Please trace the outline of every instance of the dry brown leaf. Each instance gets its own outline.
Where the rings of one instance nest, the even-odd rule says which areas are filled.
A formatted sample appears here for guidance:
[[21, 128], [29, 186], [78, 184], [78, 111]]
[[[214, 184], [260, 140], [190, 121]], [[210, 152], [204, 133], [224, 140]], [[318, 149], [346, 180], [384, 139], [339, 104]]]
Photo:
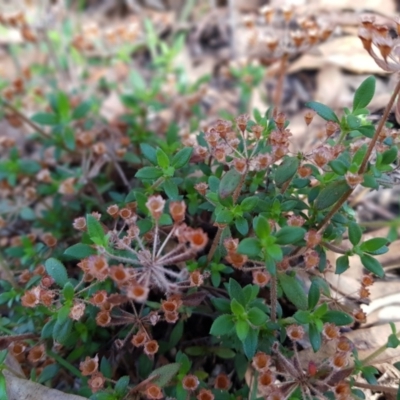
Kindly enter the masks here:
[[6, 383], [8, 398], [8, 400], [85, 400], [85, 398], [77, 395], [67, 394], [57, 390], [51, 389], [47, 387], [29, 380], [22, 378], [24, 375], [22, 370], [17, 360], [9, 353], [5, 362], [8, 368], [15, 372], [15, 374], [5, 369], [3, 372], [6, 379]]
[[328, 41], [322, 44], [318, 48], [320, 54], [316, 55], [306, 54], [293, 63], [289, 68], [288, 72], [293, 73], [300, 70], [321, 68], [324, 64], [332, 64], [349, 71], [359, 74], [385, 74], [383, 70], [377, 65], [364, 49], [359, 38], [355, 36], [343, 36]]
[[[358, 352], [359, 359], [361, 360], [365, 359], [375, 351], [387, 343], [388, 336], [392, 333], [389, 324], [386, 324], [367, 328], [354, 330], [344, 335], [353, 342]], [[300, 352], [299, 353], [300, 360], [303, 366], [307, 366], [310, 361], [320, 363], [334, 354], [336, 350], [335, 342], [330, 341], [324, 344], [318, 352], [314, 353], [311, 347]], [[381, 354], [374, 359], [373, 363], [374, 365], [387, 362], [394, 363], [400, 360], [400, 348], [388, 348]], [[400, 322], [395, 323], [397, 331], [400, 329]]]

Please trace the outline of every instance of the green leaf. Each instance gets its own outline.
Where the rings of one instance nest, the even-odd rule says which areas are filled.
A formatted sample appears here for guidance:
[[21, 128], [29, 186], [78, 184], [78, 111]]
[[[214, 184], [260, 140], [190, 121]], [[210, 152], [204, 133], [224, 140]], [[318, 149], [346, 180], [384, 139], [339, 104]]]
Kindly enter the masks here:
[[296, 321], [301, 324], [307, 324], [313, 320], [313, 318], [309, 311], [298, 310], [293, 316]]
[[210, 299], [215, 308], [222, 313], [230, 313], [230, 302], [228, 299], [222, 298], [216, 298], [214, 297]]
[[250, 327], [247, 321], [243, 320], [237, 320], [235, 324], [236, 333], [240, 341], [241, 339], [242, 343], [246, 338], [249, 332], [250, 328]]
[[36, 123], [47, 126], [54, 126], [58, 124], [59, 122], [58, 116], [54, 114], [46, 113], [36, 113], [36, 114], [32, 116], [31, 120]]
[[283, 184], [293, 178], [296, 173], [299, 166], [300, 160], [296, 157], [287, 157], [283, 162], [283, 163], [279, 165], [275, 173], [275, 182], [278, 187], [282, 187]]
[[157, 161], [158, 167], [159, 165], [162, 169], [166, 169], [170, 166], [170, 162], [169, 159], [167, 155], [161, 148], [157, 148], [156, 153]]
[[124, 376], [120, 378], [119, 379], [115, 386], [115, 391], [118, 396], [124, 396], [129, 384], [130, 379], [129, 376]]
[[354, 222], [350, 222], [348, 226], [348, 229], [349, 239], [353, 246], [357, 246], [360, 241], [362, 236], [362, 230], [358, 223]]
[[320, 298], [320, 288], [318, 284], [318, 282], [314, 281], [311, 284], [308, 295], [308, 309], [313, 309], [317, 305]]
[[175, 169], [178, 169], [184, 167], [189, 161], [193, 151], [193, 148], [189, 147], [185, 147], [175, 154], [172, 159], [171, 164]]
[[149, 378], [156, 377], [156, 378], [151, 380], [151, 382], [161, 387], [161, 388], [167, 385], [179, 371], [182, 364], [178, 363], [170, 363], [166, 365], [165, 365], [154, 370], [153, 370], [149, 376]]
[[90, 111], [91, 107], [91, 102], [89, 101], [85, 101], [83, 102], [82, 102], [73, 110], [71, 119], [72, 118], [73, 120], [80, 119], [86, 116], [86, 114]]
[[157, 165], [157, 160], [156, 149], [148, 144], [146, 143], [141, 143], [140, 146], [141, 154], [149, 161], [154, 165]]
[[283, 253], [282, 249], [279, 245], [275, 244], [271, 244], [273, 245], [268, 245], [266, 250], [267, 250], [268, 255], [272, 257], [275, 261], [279, 262], [282, 261], [283, 257]]
[[231, 278], [229, 280], [228, 288], [228, 292], [231, 299], [236, 299], [242, 306], [246, 306], [246, 297], [242, 287], [241, 286], [237, 281]]
[[62, 344], [66, 343], [65, 342], [69, 337], [72, 329], [73, 323], [73, 321], [69, 318], [68, 318], [63, 322], [58, 321], [54, 324], [53, 333], [53, 339], [58, 342]]
[[246, 198], [241, 202], [240, 206], [243, 211], [248, 212], [253, 211], [256, 207], [259, 201], [259, 198], [256, 196], [251, 196]]
[[220, 347], [217, 347], [213, 352], [219, 357], [225, 359], [230, 359], [236, 356], [236, 354], [232, 349]]
[[171, 179], [166, 179], [163, 184], [163, 187], [167, 195], [171, 200], [175, 200], [177, 199], [179, 195], [179, 191], [178, 187], [175, 182]]
[[360, 256], [361, 261], [364, 267], [369, 271], [373, 273], [379, 277], [382, 278], [384, 277], [384, 271], [382, 266], [378, 260], [367, 254], [364, 254]]
[[367, 152], [368, 146], [364, 144], [357, 150], [353, 157], [352, 162], [358, 167], [360, 167]]
[[347, 167], [342, 161], [338, 160], [332, 160], [334, 161], [330, 161], [328, 164], [337, 175], [343, 176], [345, 175], [347, 171]]
[[68, 282], [64, 285], [63, 290], [63, 295], [66, 301], [72, 301], [74, 296], [74, 289], [73, 285], [69, 282]]
[[98, 239], [103, 242], [105, 235], [104, 230], [100, 222], [92, 215], [87, 213], [86, 218], [87, 230], [90, 238], [93, 242], [94, 239]]
[[247, 234], [249, 230], [249, 226], [247, 220], [243, 217], [237, 217], [235, 220], [235, 226], [239, 233], [244, 236], [247, 235]]
[[242, 343], [244, 352], [247, 358], [250, 360], [253, 358], [256, 352], [258, 343], [258, 330], [254, 329], [250, 329], [246, 337], [243, 341]]
[[400, 342], [399, 338], [394, 334], [393, 333], [388, 337], [388, 341], [387, 346], [389, 348], [397, 348], [399, 346]]
[[222, 209], [216, 216], [215, 222], [222, 224], [227, 224], [231, 223], [233, 219], [233, 212], [227, 209]]
[[265, 313], [258, 308], [257, 307], [253, 307], [247, 312], [248, 319], [251, 323], [252, 325], [259, 326], [263, 325], [266, 321], [267, 321], [268, 317]]
[[312, 346], [314, 352], [316, 352], [320, 349], [322, 340], [321, 339], [321, 334], [314, 323], [310, 323], [309, 326], [309, 336], [310, 342]]
[[262, 249], [261, 245], [258, 239], [254, 238], [244, 238], [240, 243], [237, 250], [238, 253], [246, 255], [251, 258], [256, 258], [260, 253]]
[[398, 150], [396, 146], [392, 146], [392, 147], [384, 152], [383, 151], [381, 164], [388, 165], [396, 161], [398, 154]]
[[0, 370], [0, 399], [4, 400], [8, 400], [9, 398], [7, 393], [6, 380], [2, 370]]
[[343, 256], [338, 257], [336, 261], [336, 267], [335, 274], [341, 274], [346, 271], [349, 267], [349, 258], [347, 255], [343, 255]]
[[49, 259], [45, 261], [45, 268], [47, 273], [53, 278], [57, 285], [61, 286], [59, 287], [64, 287], [64, 286], [68, 281], [68, 277], [66, 269], [62, 263], [58, 260], [54, 258], [49, 258]]
[[308, 302], [307, 297], [301, 284], [295, 277], [284, 274], [286, 273], [278, 274], [278, 280], [281, 287], [284, 293], [288, 300], [292, 302], [298, 309], [305, 310], [308, 308]]
[[359, 118], [354, 115], [350, 114], [351, 115], [348, 115], [346, 119], [347, 119], [347, 123], [350, 130], [356, 130], [360, 127], [361, 123], [361, 122], [360, 118]]
[[[60, 369], [60, 366], [57, 364], [50, 364], [43, 368], [42, 372], [41, 372], [37, 382], [42, 384], [52, 379], [56, 376]], [[0, 398], [2, 398], [1, 395]]]
[[244, 316], [245, 314], [245, 310], [243, 306], [234, 298], [231, 302], [231, 312], [238, 317]]
[[232, 195], [239, 184], [241, 180], [242, 175], [233, 168], [227, 172], [223, 175], [219, 185], [219, 196], [223, 199], [228, 197]]
[[107, 378], [111, 379], [112, 373], [112, 366], [110, 361], [104, 356], [103, 356], [100, 363], [100, 372]]
[[253, 226], [256, 233], [257, 237], [261, 238], [260, 239], [268, 237], [270, 234], [270, 226], [268, 221], [264, 216], [259, 216], [253, 219]]
[[365, 108], [369, 104], [373, 97], [375, 92], [375, 86], [376, 80], [374, 76], [371, 76], [364, 80], [356, 91], [354, 95], [353, 104], [353, 111], [358, 109]]
[[75, 149], [75, 132], [71, 127], [67, 126], [68, 127], [65, 127], [63, 134], [63, 139], [65, 144], [68, 149], [73, 150]]
[[145, 179], [154, 180], [160, 178], [163, 174], [163, 173], [159, 168], [155, 167], [143, 167], [136, 172], [135, 177], [139, 178], [140, 179]]
[[234, 326], [232, 315], [224, 314], [216, 318], [213, 323], [210, 330], [210, 334], [216, 336], [220, 336], [228, 334], [233, 330]]
[[91, 256], [89, 255], [93, 255], [97, 254], [97, 252], [92, 246], [85, 244], [81, 243], [77, 243], [77, 244], [71, 246], [67, 248], [64, 252], [64, 254], [79, 260]]
[[304, 228], [292, 226], [285, 226], [279, 230], [275, 235], [277, 244], [282, 245], [294, 244], [300, 240], [304, 238], [306, 231]]
[[314, 203], [317, 210], [323, 210], [331, 206], [337, 202], [344, 194], [351, 190], [345, 180], [337, 180], [327, 185], [325, 188], [321, 190]]
[[59, 116], [60, 116], [62, 121], [67, 121], [69, 116], [70, 108], [70, 104], [68, 96], [63, 92], [59, 91], [57, 97], [57, 112]]
[[52, 337], [55, 324], [57, 323], [56, 319], [50, 319], [43, 327], [41, 331], [41, 338], [44, 339], [48, 339]]
[[374, 252], [380, 249], [388, 244], [388, 240], [385, 238], [373, 238], [363, 242], [360, 246], [360, 250], [366, 252]]
[[8, 350], [6, 349], [2, 349], [4, 350], [0, 350], [0, 365], [4, 363], [8, 354]]
[[360, 126], [357, 130], [359, 132], [364, 136], [370, 138], [371, 138], [374, 136], [375, 132], [375, 127], [372, 125], [362, 125], [364, 126]]
[[350, 325], [354, 321], [352, 317], [348, 314], [344, 312], [335, 310], [328, 310], [321, 318], [323, 322], [328, 322], [333, 323], [338, 326]]
[[339, 123], [341, 123], [340, 122], [338, 118], [331, 108], [330, 108], [323, 104], [318, 102], [311, 101], [306, 103], [305, 106], [306, 107], [313, 109], [320, 117], [328, 121], [333, 121]]

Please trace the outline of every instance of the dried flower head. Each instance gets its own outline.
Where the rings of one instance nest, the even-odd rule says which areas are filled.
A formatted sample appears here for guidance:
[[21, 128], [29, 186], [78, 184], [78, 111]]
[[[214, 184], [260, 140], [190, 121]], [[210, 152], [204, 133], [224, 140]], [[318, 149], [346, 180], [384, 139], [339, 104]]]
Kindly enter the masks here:
[[258, 371], [260, 372], [268, 370], [270, 366], [271, 360], [271, 356], [270, 356], [263, 352], [258, 352], [253, 358], [252, 363], [253, 367]]
[[214, 396], [212, 392], [209, 390], [205, 389], [201, 389], [199, 393], [196, 398], [198, 400], [214, 400]]
[[309, 124], [310, 125], [316, 113], [314, 110], [310, 109], [304, 113], [304, 119], [308, 127]]
[[310, 269], [318, 267], [320, 261], [320, 257], [317, 251], [308, 249], [304, 254], [305, 269]]
[[291, 215], [287, 220], [287, 224], [290, 226], [295, 226], [300, 227], [304, 225], [305, 221], [306, 220], [302, 217], [297, 215]]
[[372, 274], [365, 274], [367, 275], [363, 275], [362, 280], [361, 282], [363, 286], [367, 287], [368, 286], [372, 286], [374, 282], [374, 278], [373, 278]]
[[105, 378], [103, 374], [101, 372], [97, 371], [91, 377], [88, 382], [88, 385], [92, 392], [95, 393], [103, 388], [105, 383]]
[[129, 285], [126, 290], [126, 293], [128, 297], [139, 303], [142, 303], [146, 301], [149, 293], [149, 288], [143, 286], [138, 284], [132, 284], [134, 285]]
[[144, 351], [147, 355], [151, 356], [157, 353], [157, 352], [159, 348], [158, 342], [155, 340], [149, 340], [151, 341], [147, 341], [144, 345]]
[[345, 175], [345, 178], [347, 183], [350, 187], [354, 189], [356, 186], [362, 182], [363, 182], [364, 178], [362, 175], [350, 173], [351, 172], [347, 172]]
[[154, 384], [149, 384], [151, 385], [147, 386], [145, 393], [146, 397], [151, 400], [156, 400], [161, 399], [164, 397], [161, 389], [158, 385]]
[[108, 326], [111, 321], [111, 317], [110, 312], [106, 310], [103, 310], [99, 312], [96, 317], [96, 321], [97, 325], [104, 327]]
[[338, 341], [337, 344], [336, 349], [338, 352], [342, 352], [347, 353], [351, 352], [353, 348], [353, 344], [352, 343], [347, 337], [343, 336], [341, 336]]
[[244, 175], [246, 173], [247, 169], [247, 163], [246, 159], [242, 158], [235, 158], [232, 163], [237, 172], [238, 172], [242, 175]]
[[186, 207], [186, 203], [183, 201], [173, 201], [175, 202], [170, 202], [169, 207], [169, 209], [171, 216], [175, 223], [180, 223], [184, 221], [185, 217]]
[[264, 371], [262, 372], [261, 372], [258, 378], [258, 384], [259, 384], [261, 388], [264, 388], [273, 385], [274, 382], [276, 378], [275, 378], [274, 374], [270, 371]]
[[79, 217], [75, 219], [73, 223], [73, 227], [77, 230], [84, 231], [86, 230], [86, 219], [83, 217]]
[[40, 297], [40, 288], [37, 286], [25, 292], [25, 293], [21, 298], [21, 302], [24, 307], [35, 307], [38, 303], [39, 305]]
[[331, 323], [325, 323], [322, 332], [324, 336], [327, 340], [331, 340], [339, 338], [340, 334], [340, 329], [335, 324]]
[[286, 326], [286, 331], [289, 338], [293, 341], [299, 341], [303, 339], [304, 335], [305, 334], [304, 329], [301, 325], [296, 325], [294, 324], [287, 327]]
[[142, 331], [139, 331], [132, 337], [131, 342], [135, 347], [139, 347], [144, 346], [148, 339], [146, 332]]
[[320, 243], [322, 239], [322, 234], [319, 232], [315, 230], [311, 229], [305, 234], [304, 238], [306, 241], [307, 247], [312, 248], [320, 244]]
[[215, 389], [222, 390], [229, 390], [231, 383], [230, 379], [227, 374], [223, 373], [219, 373], [215, 379], [214, 385]]
[[357, 309], [353, 311], [353, 315], [356, 321], [360, 323], [366, 323], [367, 319], [367, 316], [365, 312], [364, 313], [361, 309]]
[[72, 319], [78, 321], [81, 319], [84, 314], [86, 306], [83, 302], [75, 302], [73, 306], [70, 311], [69, 316]]
[[177, 312], [165, 312], [164, 316], [167, 323], [176, 323], [179, 319], [179, 313]]
[[196, 390], [200, 382], [196, 375], [186, 375], [182, 380], [182, 385], [185, 390], [192, 391]]
[[94, 358], [90, 358], [89, 356], [86, 357], [84, 361], [81, 362], [79, 368], [81, 371], [83, 376], [88, 376], [94, 374], [98, 369], [99, 362], [98, 356], [97, 354]]
[[223, 243], [224, 247], [228, 253], [235, 252], [237, 248], [239, 243], [239, 239], [228, 238], [226, 239], [225, 239]]
[[225, 257], [226, 261], [232, 265], [234, 267], [238, 269], [241, 269], [246, 262], [247, 262], [248, 258], [246, 255], [243, 255], [235, 252], [231, 252]]
[[153, 218], [157, 220], [160, 218], [163, 212], [165, 204], [165, 200], [159, 195], [154, 195], [156, 196], [151, 196], [146, 203], [146, 206]]
[[31, 348], [28, 354], [28, 359], [32, 364], [36, 364], [42, 361], [46, 358], [46, 351], [45, 346], [44, 344], [40, 344]]
[[205, 195], [208, 188], [208, 184], [204, 182], [200, 182], [195, 185], [194, 186], [195, 190], [200, 194], [204, 196]]
[[92, 296], [90, 300], [91, 303], [97, 306], [99, 306], [103, 304], [107, 301], [107, 293], [105, 290], [101, 290], [96, 292], [92, 295]]
[[204, 282], [204, 278], [200, 271], [201, 270], [196, 270], [190, 273], [190, 286], [197, 286], [197, 287], [201, 286]]
[[266, 286], [269, 282], [271, 278], [271, 276], [268, 272], [264, 271], [256, 270], [258, 271], [253, 271], [253, 283], [258, 286], [262, 287]]
[[349, 362], [348, 353], [343, 352], [339, 352], [335, 354], [334, 354], [331, 359], [330, 361], [333, 368], [337, 370], [339, 370], [345, 368], [348, 364]]
[[187, 240], [189, 241], [190, 245], [191, 248], [196, 251], [200, 251], [204, 249], [204, 248], [207, 244], [208, 240], [208, 237], [206, 233], [200, 228], [196, 229], [190, 229], [187, 233]]

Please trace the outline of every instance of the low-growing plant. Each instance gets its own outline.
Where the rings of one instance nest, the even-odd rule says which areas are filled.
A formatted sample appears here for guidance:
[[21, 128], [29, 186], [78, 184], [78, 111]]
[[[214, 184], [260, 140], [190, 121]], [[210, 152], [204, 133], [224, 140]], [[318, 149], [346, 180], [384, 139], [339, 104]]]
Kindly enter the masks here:
[[[387, 183], [398, 162], [398, 135], [385, 124], [400, 87], [396, 88], [377, 127], [368, 118], [368, 106], [374, 95], [375, 77], [368, 77], [354, 93], [352, 109], [345, 108], [338, 114], [322, 103], [308, 102], [304, 120], [312, 135], [312, 122], [317, 115], [326, 121], [325, 134], [310, 151], [292, 150], [290, 122], [280, 110], [254, 111], [253, 118], [244, 113], [233, 119], [218, 119], [194, 136], [184, 135], [182, 142], [173, 123], [165, 139], [150, 130], [147, 118], [140, 113], [155, 107], [156, 93], [133, 73], [133, 93], [120, 95], [128, 111], [122, 118], [125, 127], [117, 143], [112, 135], [96, 142], [96, 101], [81, 101], [72, 106], [71, 97], [62, 90], [53, 91], [48, 100], [51, 109], [28, 118], [18, 106], [3, 100], [5, 110], [35, 130], [31, 142], [44, 158], [33, 160], [21, 154], [13, 141], [2, 140], [9, 157], [0, 163], [0, 180], [16, 203], [8, 202], [0, 227], [13, 237], [3, 243], [4, 259], [0, 259], [3, 275], [0, 303], [8, 307], [1, 324], [0, 393], [5, 394], [6, 351], [16, 359], [33, 381], [52, 384], [64, 370], [74, 378], [68, 389], [93, 399], [108, 400], [143, 398], [210, 399], [337, 399], [364, 398], [357, 380], [360, 374], [374, 390], [389, 390], [376, 384], [374, 359], [388, 347], [398, 347], [399, 339], [394, 324], [387, 344], [362, 360], [345, 331], [367, 321], [361, 308], [351, 309], [336, 298], [326, 279], [327, 274], [341, 274], [350, 268], [350, 256], [358, 256], [366, 271], [360, 282], [359, 297], [366, 300], [375, 277], [384, 278], [384, 269], [375, 256], [385, 253], [397, 234], [396, 220], [387, 236], [363, 240], [363, 229], [347, 200], [359, 186], [375, 190]], [[317, 354], [329, 342], [335, 351], [321, 362], [302, 363], [301, 350], [310, 347]], [[173, 54], [164, 49], [160, 63], [169, 71]], [[335, 267], [326, 259], [328, 251], [338, 255]]]

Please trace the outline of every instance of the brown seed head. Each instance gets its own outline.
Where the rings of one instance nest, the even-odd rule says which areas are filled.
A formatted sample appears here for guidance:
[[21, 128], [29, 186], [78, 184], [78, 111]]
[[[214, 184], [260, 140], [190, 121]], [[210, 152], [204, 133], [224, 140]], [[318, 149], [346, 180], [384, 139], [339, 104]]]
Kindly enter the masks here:
[[186, 207], [186, 203], [183, 201], [174, 201], [169, 203], [169, 209], [171, 216], [175, 223], [180, 223], [184, 221], [185, 217]]
[[269, 369], [271, 361], [271, 357], [265, 353], [263, 352], [258, 352], [253, 358], [252, 363], [253, 367], [259, 372], [266, 371]]
[[294, 342], [302, 340], [305, 334], [304, 329], [302, 326], [293, 324], [287, 327], [286, 326], [286, 331], [289, 338]]

